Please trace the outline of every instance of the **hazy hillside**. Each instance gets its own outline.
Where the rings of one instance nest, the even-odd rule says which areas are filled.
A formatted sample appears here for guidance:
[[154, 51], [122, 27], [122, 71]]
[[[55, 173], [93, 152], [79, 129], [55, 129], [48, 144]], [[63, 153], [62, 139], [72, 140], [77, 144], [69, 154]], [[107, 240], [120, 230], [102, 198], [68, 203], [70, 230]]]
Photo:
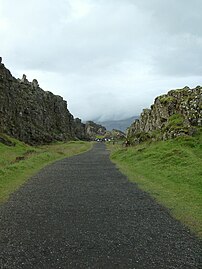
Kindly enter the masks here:
[[97, 122], [98, 123], [104, 126], [107, 130], [111, 131], [113, 129], [122, 130], [120, 131], [124, 131], [136, 120], [134, 119], [138, 119], [138, 116], [136, 116], [122, 120], [111, 121]]

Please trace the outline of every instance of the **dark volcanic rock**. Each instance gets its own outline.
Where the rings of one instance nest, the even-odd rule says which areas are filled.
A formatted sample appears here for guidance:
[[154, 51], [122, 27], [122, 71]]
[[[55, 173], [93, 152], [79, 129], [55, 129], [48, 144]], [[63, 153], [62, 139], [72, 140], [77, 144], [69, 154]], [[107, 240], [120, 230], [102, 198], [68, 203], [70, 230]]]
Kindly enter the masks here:
[[75, 135], [78, 139], [83, 140], [88, 140], [87, 134], [86, 133], [85, 125], [86, 124], [82, 123], [81, 119], [77, 118], [75, 118], [74, 121], [74, 129]]
[[92, 121], [87, 121], [85, 125], [86, 136], [91, 139], [95, 139], [97, 135], [104, 136], [106, 132], [106, 128], [103, 126]]
[[50, 92], [43, 91], [39, 86], [38, 81], [34, 79], [33, 82], [29, 82], [24, 74], [21, 80], [14, 78], [8, 69], [2, 64], [0, 58], [0, 132], [5, 133], [29, 144], [42, 144], [51, 142], [57, 140], [61, 140], [61, 141], [75, 138], [74, 125], [74, 121], [73, 117], [68, 110], [66, 101], [64, 101], [62, 97], [54, 95]]
[[168, 94], [160, 96], [156, 98], [154, 103], [151, 107], [151, 109], [144, 109], [141, 115], [139, 120], [135, 120], [135, 121], [129, 128], [127, 132], [127, 136], [131, 138], [136, 142], [140, 142], [146, 140], [147, 138], [160, 139], [168, 139], [184, 135], [191, 135], [195, 132], [195, 128], [202, 125], [202, 87], [199, 86], [191, 90], [188, 86], [182, 89], [174, 90], [169, 91]]

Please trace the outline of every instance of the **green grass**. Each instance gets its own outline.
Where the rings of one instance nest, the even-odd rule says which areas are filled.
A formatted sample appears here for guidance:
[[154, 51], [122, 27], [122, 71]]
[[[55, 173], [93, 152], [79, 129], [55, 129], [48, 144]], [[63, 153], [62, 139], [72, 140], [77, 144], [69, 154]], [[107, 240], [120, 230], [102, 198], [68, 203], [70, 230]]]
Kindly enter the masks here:
[[103, 139], [104, 137], [104, 135], [96, 135], [96, 138], [99, 139]]
[[199, 236], [202, 237], [202, 136], [201, 132], [195, 137], [181, 137], [173, 140], [140, 144], [140, 145], [128, 148], [123, 148], [119, 146], [109, 146], [111, 150], [111, 159], [117, 164], [121, 171], [127, 175], [132, 182], [137, 182], [140, 188], [148, 192], [159, 202], [171, 210], [171, 214], [186, 225]]
[[8, 138], [11, 142], [15, 143], [15, 146], [7, 146], [1, 143], [0, 144], [0, 203], [1, 203], [7, 200], [10, 194], [17, 190], [24, 182], [42, 168], [47, 165], [57, 160], [84, 152], [91, 148], [92, 144], [87, 142], [79, 141], [75, 141], [64, 143], [59, 142], [49, 145], [37, 147], [33, 147], [25, 144], [17, 140]]
[[175, 101], [175, 98], [172, 96], [163, 96], [159, 98], [160, 102], [163, 104], [169, 103]]

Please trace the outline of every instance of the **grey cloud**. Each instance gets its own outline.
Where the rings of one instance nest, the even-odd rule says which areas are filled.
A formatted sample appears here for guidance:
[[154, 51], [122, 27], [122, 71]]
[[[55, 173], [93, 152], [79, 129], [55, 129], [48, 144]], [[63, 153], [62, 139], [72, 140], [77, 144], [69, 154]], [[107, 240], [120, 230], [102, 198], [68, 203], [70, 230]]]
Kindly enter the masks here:
[[161, 54], [156, 55], [158, 64], [157, 72], [166, 74], [170, 76], [181, 76], [198, 75], [198, 76], [202, 75], [202, 68], [201, 64], [202, 60], [202, 38], [197, 37], [188, 35], [183, 36], [175, 36], [175, 38], [168, 40], [169, 46], [163, 48]]
[[183, 33], [181, 34], [190, 33], [198, 35], [202, 35], [202, 30], [200, 26], [201, 24], [201, 18], [200, 11], [202, 7], [202, 2], [199, 0], [191, 0], [193, 1], [185, 0], [177, 0], [179, 1], [173, 0], [168, 1], [166, 0], [156, 0], [144, 1], [138, 0], [137, 3], [139, 7], [149, 10], [153, 15], [153, 16], [159, 24], [161, 29], [172, 35], [177, 33], [178, 34]]
[[169, 0], [87, 0], [21, 0], [16, 4], [16, 0], [0, 0], [0, 36], [1, 40], [0, 51], [5, 62], [17, 75], [21, 72], [28, 74], [31, 80], [35, 76], [39, 81], [41, 86], [54, 92], [58, 93], [68, 100], [69, 106], [74, 114], [86, 119], [99, 116], [103, 118], [132, 116], [140, 113], [141, 109], [151, 103], [156, 95], [161, 93], [173, 85], [177, 87], [181, 84], [200, 84], [202, 53], [202, 19], [201, 14], [202, 4], [201, 0]]

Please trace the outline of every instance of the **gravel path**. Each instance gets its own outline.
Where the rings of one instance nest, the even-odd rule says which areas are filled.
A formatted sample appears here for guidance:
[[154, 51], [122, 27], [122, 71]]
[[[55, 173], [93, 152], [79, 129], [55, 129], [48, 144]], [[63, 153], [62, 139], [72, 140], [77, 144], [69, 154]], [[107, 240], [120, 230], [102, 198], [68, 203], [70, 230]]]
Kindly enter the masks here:
[[152, 268], [159, 269], [174, 268], [179, 269], [202, 268], [202, 249], [199, 241], [190, 234], [188, 230], [170, 216], [168, 210], [159, 205], [147, 194], [139, 190], [136, 185], [129, 182], [110, 161], [108, 152], [103, 144], [96, 144], [92, 150], [86, 153], [65, 159], [43, 169], [11, 197], [9, 201], [0, 207], [0, 268], [25, 269], [92, 268], [127, 268], [148, 269]]

